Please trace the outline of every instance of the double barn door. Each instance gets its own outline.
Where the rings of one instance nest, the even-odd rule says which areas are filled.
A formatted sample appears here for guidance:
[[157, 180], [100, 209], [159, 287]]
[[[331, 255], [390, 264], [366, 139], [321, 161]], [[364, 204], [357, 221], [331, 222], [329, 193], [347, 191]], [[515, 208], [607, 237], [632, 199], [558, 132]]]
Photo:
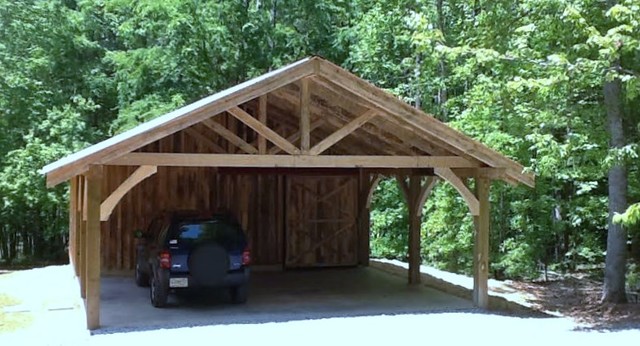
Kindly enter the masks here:
[[290, 268], [340, 266], [351, 266], [357, 264], [358, 235], [357, 230], [357, 178], [351, 176], [297, 177], [293, 176], [288, 178], [286, 189], [286, 199], [288, 207], [286, 211], [285, 252], [285, 267]]

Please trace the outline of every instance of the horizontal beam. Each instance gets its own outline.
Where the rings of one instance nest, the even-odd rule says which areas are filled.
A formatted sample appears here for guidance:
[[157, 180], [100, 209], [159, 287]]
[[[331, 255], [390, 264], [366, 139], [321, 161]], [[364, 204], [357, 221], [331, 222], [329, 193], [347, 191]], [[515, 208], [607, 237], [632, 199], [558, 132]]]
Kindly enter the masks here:
[[220, 174], [249, 175], [277, 175], [306, 176], [357, 176], [361, 173], [379, 176], [391, 176], [399, 174], [413, 176], [413, 175], [424, 176], [434, 176], [434, 168], [421, 168], [417, 169], [413, 168], [364, 168], [350, 167], [346, 168], [312, 167], [297, 168], [293, 167], [217, 167], [216, 171]]
[[145, 165], [168, 166], [201, 167], [302, 167], [352, 168], [354, 167], [369, 168], [452, 168], [475, 167], [475, 164], [463, 158], [455, 156], [353, 156], [349, 155], [333, 156], [323, 155], [319, 156], [301, 155], [253, 155], [231, 154], [184, 154], [162, 153], [130, 153], [105, 164], [109, 165]]

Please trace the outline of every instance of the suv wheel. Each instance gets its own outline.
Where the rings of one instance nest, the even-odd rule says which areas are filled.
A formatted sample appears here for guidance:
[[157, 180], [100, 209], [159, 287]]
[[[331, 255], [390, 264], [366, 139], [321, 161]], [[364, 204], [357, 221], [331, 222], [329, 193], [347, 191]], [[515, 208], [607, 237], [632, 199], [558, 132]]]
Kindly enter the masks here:
[[235, 286], [230, 288], [231, 299], [234, 304], [242, 304], [246, 303], [248, 294], [248, 288], [246, 284], [242, 284], [244, 285]]
[[143, 272], [141, 267], [139, 263], [136, 263], [135, 272], [135, 281], [137, 286], [142, 287], [148, 287], [149, 285], [149, 277], [148, 273]]
[[152, 305], [157, 308], [161, 308], [166, 306], [168, 299], [168, 286], [166, 280], [162, 280], [158, 275], [154, 275], [151, 281], [150, 296]]

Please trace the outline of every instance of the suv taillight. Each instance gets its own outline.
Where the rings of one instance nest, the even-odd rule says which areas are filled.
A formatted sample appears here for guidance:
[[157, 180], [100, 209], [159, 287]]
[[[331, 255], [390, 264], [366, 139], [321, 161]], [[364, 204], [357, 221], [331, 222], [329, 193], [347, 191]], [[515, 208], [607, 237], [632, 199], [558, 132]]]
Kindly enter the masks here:
[[249, 249], [248, 247], [244, 249], [242, 256], [242, 265], [249, 265], [251, 261], [251, 258]]
[[171, 255], [169, 251], [165, 250], [164, 250], [159, 253], [160, 262], [160, 267], [163, 269], [170, 269], [171, 267]]

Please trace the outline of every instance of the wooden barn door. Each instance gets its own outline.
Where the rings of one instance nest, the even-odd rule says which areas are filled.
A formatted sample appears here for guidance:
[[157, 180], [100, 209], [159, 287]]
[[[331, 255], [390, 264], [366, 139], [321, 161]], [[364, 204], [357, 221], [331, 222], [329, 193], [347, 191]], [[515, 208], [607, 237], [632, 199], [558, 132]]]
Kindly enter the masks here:
[[357, 177], [322, 177], [294, 176], [289, 177], [286, 192], [286, 201], [287, 205], [285, 246], [286, 250], [285, 261], [285, 267], [290, 268], [338, 266], [352, 266], [357, 264]]

